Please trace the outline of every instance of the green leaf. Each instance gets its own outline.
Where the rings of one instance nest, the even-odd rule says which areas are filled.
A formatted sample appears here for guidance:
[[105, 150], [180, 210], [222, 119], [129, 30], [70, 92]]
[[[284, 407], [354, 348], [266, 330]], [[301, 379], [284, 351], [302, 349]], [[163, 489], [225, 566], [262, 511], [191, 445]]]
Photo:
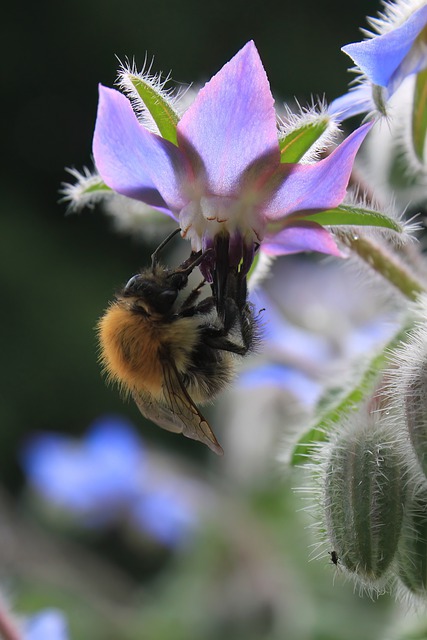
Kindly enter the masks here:
[[281, 163], [297, 163], [321, 136], [327, 130], [330, 120], [328, 116], [319, 116], [318, 120], [304, 124], [290, 131], [279, 140], [279, 145], [281, 153]]
[[413, 146], [417, 157], [421, 163], [423, 163], [424, 157], [424, 149], [427, 130], [427, 68], [417, 75], [415, 88], [413, 109], [412, 118], [412, 126]]
[[385, 214], [358, 206], [348, 205], [341, 205], [336, 208], [316, 213], [298, 217], [299, 220], [305, 220], [315, 222], [323, 226], [339, 226], [343, 225], [352, 226], [371, 226], [387, 228], [396, 232], [401, 233], [403, 228], [396, 220], [391, 218]]
[[169, 101], [165, 98], [165, 94], [160, 89], [156, 87], [150, 82], [139, 76], [128, 74], [127, 79], [131, 82], [143, 103], [153, 118], [163, 138], [164, 138], [176, 145], [177, 141], [176, 129], [179, 120], [179, 116], [172, 107]]
[[316, 444], [328, 440], [329, 432], [338, 426], [341, 421], [358, 408], [369, 392], [373, 390], [380, 373], [386, 366], [389, 359], [390, 351], [398, 345], [406, 336], [409, 326], [402, 329], [400, 328], [388, 344], [378, 353], [374, 357], [363, 370], [356, 372], [354, 381], [352, 385], [348, 384], [346, 387], [329, 389], [319, 403], [316, 416], [313, 423], [296, 444], [291, 459], [291, 464], [295, 465], [307, 462], [316, 450]]

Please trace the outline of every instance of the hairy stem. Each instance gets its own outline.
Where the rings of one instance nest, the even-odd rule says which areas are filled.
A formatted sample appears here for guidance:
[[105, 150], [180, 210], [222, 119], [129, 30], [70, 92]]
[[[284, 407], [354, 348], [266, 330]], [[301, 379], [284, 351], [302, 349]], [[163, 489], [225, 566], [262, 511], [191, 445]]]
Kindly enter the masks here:
[[339, 238], [372, 268], [400, 291], [405, 296], [409, 299], [414, 301], [418, 298], [420, 294], [427, 292], [427, 290], [405, 264], [395, 255], [388, 251], [386, 247], [380, 245], [369, 239], [362, 237], [347, 235], [343, 235]]

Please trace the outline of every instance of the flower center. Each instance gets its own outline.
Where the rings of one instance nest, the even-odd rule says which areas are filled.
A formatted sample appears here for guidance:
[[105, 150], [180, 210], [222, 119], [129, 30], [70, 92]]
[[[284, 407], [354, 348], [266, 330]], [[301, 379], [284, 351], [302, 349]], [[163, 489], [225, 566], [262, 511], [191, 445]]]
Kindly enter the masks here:
[[[245, 202], [245, 199], [226, 196], [202, 196], [198, 201], [193, 200], [180, 211], [179, 218], [182, 235], [190, 240], [194, 251], [213, 247], [218, 236], [227, 236], [231, 237], [230, 248], [242, 243], [248, 246], [260, 244], [265, 234], [266, 224], [254, 202]], [[229, 255], [234, 265], [239, 263], [243, 255]]]

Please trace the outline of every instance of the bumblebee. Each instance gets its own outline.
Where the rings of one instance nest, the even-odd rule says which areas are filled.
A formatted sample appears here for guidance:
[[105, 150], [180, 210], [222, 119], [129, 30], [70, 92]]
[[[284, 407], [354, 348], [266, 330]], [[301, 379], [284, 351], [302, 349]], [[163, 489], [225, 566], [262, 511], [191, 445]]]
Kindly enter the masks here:
[[258, 334], [252, 306], [246, 299], [246, 277], [242, 277], [236, 270], [229, 274], [226, 294], [219, 314], [214, 294], [200, 300], [201, 292], [206, 284], [205, 280], [188, 292], [188, 279], [193, 270], [207, 258], [207, 252], [192, 253], [189, 259], [175, 269], [169, 269], [159, 264], [159, 252], [178, 230], [175, 230], [153, 254], [151, 267], [132, 277], [118, 294], [99, 321], [98, 330], [101, 363], [108, 380], [118, 384], [125, 393], [132, 396], [142, 415], [166, 430], [179, 433], [205, 444], [218, 455], [223, 451], [207, 421], [197, 407], [211, 401], [233, 379], [237, 360], [254, 349]]

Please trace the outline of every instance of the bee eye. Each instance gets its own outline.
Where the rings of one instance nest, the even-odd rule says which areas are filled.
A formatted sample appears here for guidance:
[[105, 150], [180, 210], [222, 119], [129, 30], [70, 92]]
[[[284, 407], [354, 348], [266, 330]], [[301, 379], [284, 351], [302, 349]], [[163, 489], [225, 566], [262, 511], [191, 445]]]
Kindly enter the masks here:
[[163, 291], [159, 294], [159, 298], [166, 304], [169, 303], [171, 304], [176, 300], [178, 291], [169, 289]]
[[134, 287], [137, 282], [139, 277], [138, 275], [135, 275], [131, 277], [127, 283], [124, 288], [124, 291], [127, 292]]
[[178, 290], [168, 289], [160, 292], [158, 294], [155, 301], [152, 301], [152, 305], [159, 311], [163, 313], [167, 313], [172, 307], [178, 295]]

